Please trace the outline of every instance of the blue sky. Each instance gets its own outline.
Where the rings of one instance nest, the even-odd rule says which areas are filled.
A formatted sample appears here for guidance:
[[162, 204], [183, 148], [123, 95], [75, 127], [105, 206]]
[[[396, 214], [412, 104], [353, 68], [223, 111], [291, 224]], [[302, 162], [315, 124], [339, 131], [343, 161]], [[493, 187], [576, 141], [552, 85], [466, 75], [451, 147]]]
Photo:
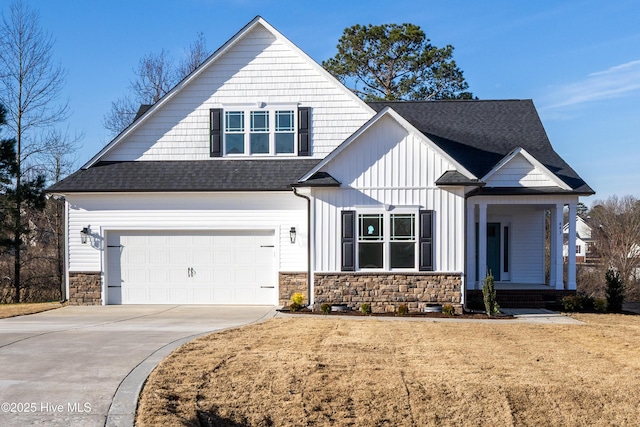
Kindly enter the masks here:
[[[59, 0], [53, 1], [23, 0], [40, 13], [41, 26], [56, 39], [53, 55], [68, 72], [64, 93], [73, 112], [68, 123], [70, 131], [85, 131], [77, 163], [82, 165], [109, 141], [109, 133], [102, 127], [102, 119], [112, 102], [125, 93], [139, 59], [144, 55], [166, 49], [178, 61], [199, 31], [204, 33], [209, 50], [215, 50], [258, 14], [264, 18], [318, 62], [335, 55], [337, 42], [344, 28], [356, 24], [411, 23], [420, 25], [435, 46], [454, 45], [454, 59], [463, 71], [473, 93], [481, 99], [533, 99], [555, 150], [598, 192], [596, 196], [582, 199], [589, 207], [597, 199], [604, 199], [613, 194], [640, 197], [640, 23], [640, 3], [635, 0], [593, 0], [481, 1], [344, 1], [200, 0], [111, 0], [106, 2]], [[9, 0], [4, 0], [0, 12], [6, 11]]]

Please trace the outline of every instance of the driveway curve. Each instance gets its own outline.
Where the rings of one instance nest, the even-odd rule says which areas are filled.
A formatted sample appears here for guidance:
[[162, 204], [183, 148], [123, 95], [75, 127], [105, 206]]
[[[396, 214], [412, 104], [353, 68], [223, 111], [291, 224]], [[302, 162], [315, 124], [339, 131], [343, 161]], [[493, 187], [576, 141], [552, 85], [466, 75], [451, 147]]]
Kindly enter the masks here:
[[139, 390], [150, 371], [169, 353], [183, 343], [203, 334], [253, 323], [272, 317], [275, 311], [273, 306], [182, 306], [178, 305], [126, 306], [72, 306], [27, 316], [0, 319], [0, 426], [44, 425], [51, 426], [132, 426], [135, 412], [135, 404]]

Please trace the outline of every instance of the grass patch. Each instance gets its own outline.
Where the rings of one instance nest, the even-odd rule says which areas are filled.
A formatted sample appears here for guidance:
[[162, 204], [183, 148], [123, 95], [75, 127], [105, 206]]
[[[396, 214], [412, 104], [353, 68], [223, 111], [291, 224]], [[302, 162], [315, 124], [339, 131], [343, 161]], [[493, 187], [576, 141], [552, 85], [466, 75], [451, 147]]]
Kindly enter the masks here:
[[140, 397], [136, 426], [171, 425], [275, 426], [294, 425], [408, 426], [451, 425], [477, 426], [492, 425], [635, 425], [640, 418], [640, 359], [637, 352], [640, 339], [640, 316], [619, 315], [575, 314], [586, 325], [551, 325], [457, 322], [404, 322], [400, 321], [333, 319], [329, 317], [277, 318], [264, 323], [210, 335], [193, 341], [176, 350], [152, 372]]
[[59, 302], [46, 302], [44, 303], [32, 303], [10, 304], [0, 304], [0, 318], [5, 318], [18, 316], [32, 314], [59, 308], [64, 305]]

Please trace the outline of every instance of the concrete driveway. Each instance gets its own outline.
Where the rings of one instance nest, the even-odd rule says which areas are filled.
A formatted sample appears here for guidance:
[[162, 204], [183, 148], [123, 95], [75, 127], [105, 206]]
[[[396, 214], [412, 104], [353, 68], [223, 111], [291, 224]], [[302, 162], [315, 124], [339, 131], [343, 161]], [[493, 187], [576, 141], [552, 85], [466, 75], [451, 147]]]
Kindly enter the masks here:
[[148, 374], [163, 358], [180, 345], [204, 333], [253, 323], [272, 317], [276, 311], [270, 306], [114, 306], [68, 307], [37, 314], [0, 320], [0, 426], [44, 425], [51, 426], [132, 426], [137, 394]]

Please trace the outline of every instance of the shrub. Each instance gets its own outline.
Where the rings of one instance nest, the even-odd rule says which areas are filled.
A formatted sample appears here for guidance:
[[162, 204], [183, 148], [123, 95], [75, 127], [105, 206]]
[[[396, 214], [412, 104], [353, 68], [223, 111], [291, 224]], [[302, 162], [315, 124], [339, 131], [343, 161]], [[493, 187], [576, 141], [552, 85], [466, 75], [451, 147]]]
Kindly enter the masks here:
[[487, 315], [490, 317], [494, 314], [499, 314], [499, 306], [496, 300], [497, 297], [496, 292], [494, 285], [494, 278], [491, 272], [489, 272], [484, 281], [482, 289], [484, 304]]
[[567, 296], [562, 299], [563, 310], [570, 312], [586, 312], [601, 311], [596, 305], [596, 301], [593, 297], [580, 292], [576, 294]]
[[454, 316], [455, 314], [455, 310], [452, 304], [447, 303], [442, 306], [442, 313], [446, 316]]
[[325, 314], [329, 314], [331, 311], [331, 305], [328, 303], [323, 303], [320, 308], [322, 313]]
[[618, 312], [622, 311], [622, 306], [625, 296], [625, 287], [620, 277], [619, 272], [615, 272], [610, 269], [605, 273], [606, 287], [606, 295], [608, 310], [612, 312]]
[[603, 313], [607, 311], [607, 300], [603, 298], [598, 298], [594, 299], [594, 310], [597, 312]]
[[562, 302], [563, 310], [569, 312], [575, 312], [583, 310], [583, 302], [582, 298], [580, 294], [572, 295], [563, 297]]
[[360, 309], [361, 313], [366, 315], [371, 313], [371, 308], [370, 304], [366, 303], [362, 303], [364, 304], [361, 304]]
[[291, 299], [290, 310], [294, 312], [297, 311], [301, 310], [303, 308], [304, 298], [305, 298], [303, 294], [299, 292], [295, 292], [291, 297]]
[[406, 304], [403, 304], [399, 306], [397, 312], [399, 316], [404, 316], [408, 314], [408, 308]]

